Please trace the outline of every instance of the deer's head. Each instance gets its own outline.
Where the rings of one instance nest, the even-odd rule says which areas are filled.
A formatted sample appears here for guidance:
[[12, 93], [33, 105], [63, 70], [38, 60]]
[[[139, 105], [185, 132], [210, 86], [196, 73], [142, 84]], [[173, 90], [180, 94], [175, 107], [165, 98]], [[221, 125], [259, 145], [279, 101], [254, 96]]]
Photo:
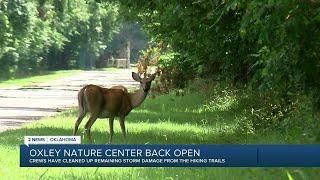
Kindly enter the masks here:
[[132, 77], [135, 81], [140, 82], [140, 88], [143, 89], [144, 92], [148, 92], [151, 86], [151, 82], [155, 79], [156, 75], [157, 74], [152, 74], [151, 76], [142, 78], [136, 73], [134, 72], [132, 72]]

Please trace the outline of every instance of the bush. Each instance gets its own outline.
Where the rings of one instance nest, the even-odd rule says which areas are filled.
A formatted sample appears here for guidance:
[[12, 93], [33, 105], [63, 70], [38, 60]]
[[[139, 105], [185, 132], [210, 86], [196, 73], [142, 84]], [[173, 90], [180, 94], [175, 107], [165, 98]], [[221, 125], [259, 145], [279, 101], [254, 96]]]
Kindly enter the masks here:
[[203, 104], [196, 109], [197, 112], [206, 112], [219, 113], [226, 112], [233, 117], [236, 125], [235, 132], [244, 135], [254, 135], [258, 131], [266, 132], [273, 131], [278, 131], [288, 136], [285, 137], [294, 137], [299, 136], [299, 139], [303, 139], [307, 142], [312, 142], [319, 141], [320, 123], [319, 115], [316, 114], [313, 108], [312, 97], [304, 95], [297, 95], [294, 99], [289, 102], [280, 99], [272, 93], [268, 94], [257, 92], [252, 91], [245, 87], [240, 86], [236, 87], [230, 83], [213, 82], [211, 79], [196, 79], [189, 85], [186, 91], [196, 92], [204, 96], [206, 99]]

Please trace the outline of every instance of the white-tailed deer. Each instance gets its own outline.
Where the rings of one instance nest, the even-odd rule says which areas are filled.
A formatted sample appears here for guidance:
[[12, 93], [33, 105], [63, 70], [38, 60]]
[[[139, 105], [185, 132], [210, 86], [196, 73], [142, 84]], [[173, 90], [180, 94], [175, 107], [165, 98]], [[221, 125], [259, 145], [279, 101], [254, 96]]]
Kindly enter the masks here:
[[79, 125], [88, 111], [90, 115], [89, 119], [85, 125], [85, 129], [84, 132], [88, 137], [90, 143], [92, 142], [91, 135], [91, 128], [97, 118], [109, 118], [110, 137], [109, 141], [112, 142], [112, 138], [114, 133], [113, 128], [114, 117], [119, 117], [120, 124], [122, 133], [125, 139], [126, 136], [125, 123], [125, 117], [129, 114], [131, 110], [139, 106], [145, 99], [148, 93], [151, 86], [151, 83], [154, 79], [156, 75], [154, 74], [149, 77], [142, 78], [136, 73], [132, 72], [132, 78], [136, 81], [140, 82], [140, 86], [139, 90], [133, 93], [129, 93], [125, 87], [121, 86], [116, 86], [109, 88], [103, 88], [99, 86], [93, 85], [88, 85], [84, 87], [79, 91], [78, 96], [79, 109], [78, 116], [74, 126], [73, 134], [74, 136], [77, 132]]

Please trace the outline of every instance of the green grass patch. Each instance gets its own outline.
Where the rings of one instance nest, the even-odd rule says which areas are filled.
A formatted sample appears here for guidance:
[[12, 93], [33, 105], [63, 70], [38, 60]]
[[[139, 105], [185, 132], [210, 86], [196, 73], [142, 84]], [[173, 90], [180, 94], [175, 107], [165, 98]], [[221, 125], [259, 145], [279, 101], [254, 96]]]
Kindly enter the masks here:
[[[58, 79], [63, 77], [67, 77], [71, 75], [75, 75], [75, 74], [83, 72], [83, 70], [61, 70], [57, 71], [51, 71], [45, 72], [39, 75], [30, 76], [28, 77], [14, 78], [7, 80], [0, 81], [0, 87], [11, 87], [18, 86], [16, 87], [28, 86], [39, 83], [42, 83]], [[111, 72], [119, 70], [118, 68], [102, 68], [96, 70], [103, 71], [107, 71]]]
[[20, 86], [18, 87], [25, 86], [29, 86], [33, 84], [39, 83], [43, 83], [48, 81], [55, 80], [60, 78], [65, 77], [76, 74], [81, 72], [81, 70], [62, 70], [58, 71], [54, 71], [43, 73], [42, 75], [38, 75], [27, 77], [19, 78], [15, 78], [8, 80], [0, 81], [0, 87], [5, 87]]
[[[241, 134], [239, 130], [239, 118], [244, 118], [238, 115], [239, 109], [242, 108], [232, 96], [228, 96], [226, 105], [223, 107], [222, 99], [216, 103], [209, 101], [201, 95], [193, 93], [183, 96], [176, 96], [173, 94], [158, 96], [154, 99], [149, 98], [138, 108], [132, 111], [126, 119], [126, 126], [128, 130], [128, 135], [125, 143], [122, 137], [118, 121], [115, 122], [115, 128], [114, 143], [119, 144], [127, 143], [132, 144], [248, 144], [257, 143], [261, 144], [306, 143], [314, 143], [314, 141], [302, 138], [299, 134], [293, 135], [274, 130], [266, 131], [256, 131], [250, 134]], [[291, 177], [295, 179], [315, 179], [319, 177], [320, 173], [319, 168], [109, 168], [105, 167], [95, 168], [19, 168], [19, 144], [23, 144], [23, 137], [26, 135], [71, 135], [73, 126], [76, 119], [76, 110], [71, 110], [62, 113], [56, 116], [37, 121], [27, 125], [20, 129], [7, 131], [0, 134], [0, 176], [3, 179], [196, 179], [287, 179]], [[107, 143], [109, 135], [109, 129], [107, 119], [98, 119], [92, 128], [92, 133], [95, 144], [103, 144]], [[88, 118], [87, 116], [80, 126], [78, 134], [82, 133], [85, 122]], [[87, 143], [85, 138], [82, 143]]]
[[120, 69], [118, 68], [113, 67], [110, 67], [106, 68], [100, 68], [96, 70], [107, 71], [117, 71]]

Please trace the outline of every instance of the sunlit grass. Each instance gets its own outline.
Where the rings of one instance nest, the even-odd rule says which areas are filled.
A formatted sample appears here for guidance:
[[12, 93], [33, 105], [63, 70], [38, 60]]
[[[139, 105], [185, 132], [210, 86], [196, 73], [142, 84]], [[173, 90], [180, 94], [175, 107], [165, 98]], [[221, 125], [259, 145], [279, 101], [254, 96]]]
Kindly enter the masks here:
[[222, 90], [220, 93], [220, 95], [212, 96], [213, 97], [207, 100], [206, 101], [203, 106], [202, 106], [197, 109], [193, 110], [193, 112], [208, 112], [221, 111], [225, 111], [230, 110], [230, 108], [237, 106], [237, 98], [236, 93], [230, 90]]
[[[276, 131], [262, 132], [257, 132], [251, 135], [242, 135], [238, 133], [238, 127], [236, 121], [236, 115], [233, 108], [221, 109], [217, 109], [210, 111], [193, 112], [193, 110], [203, 106], [207, 100], [198, 94], [191, 93], [186, 96], [180, 97], [171, 94], [163, 96], [159, 96], [154, 99], [148, 98], [140, 108], [133, 110], [126, 119], [126, 126], [128, 130], [128, 135], [126, 141], [122, 137], [117, 119], [115, 123], [115, 129], [114, 144], [121, 144], [125, 143], [132, 144], [248, 144], [252, 143], [261, 144], [290, 143], [297, 143], [300, 141], [294, 137], [288, 137], [281, 132]], [[319, 169], [315, 168], [200, 168], [110, 168], [106, 167], [94, 168], [19, 168], [19, 144], [23, 144], [23, 136], [28, 135], [71, 135], [74, 122], [76, 119], [76, 110], [69, 110], [57, 116], [44, 119], [27, 125], [20, 129], [8, 131], [0, 133], [0, 175], [1, 179], [196, 179], [288, 179], [288, 172], [293, 178], [302, 179], [314, 179], [320, 175]], [[108, 123], [106, 119], [98, 119], [93, 126], [92, 131], [94, 143], [99, 144], [103, 144], [107, 143], [109, 132]], [[78, 136], [82, 134], [84, 125], [88, 118], [86, 116], [79, 128]], [[83, 143], [87, 143], [86, 139], [83, 139]]]
[[13, 79], [2, 81], [0, 81], [0, 87], [4, 87], [21, 86], [27, 86], [38, 83], [43, 83], [51, 80], [55, 80], [61, 78], [61, 77], [65, 77], [76, 74], [81, 72], [81, 70], [59, 70], [61, 71], [56, 71], [48, 72], [42, 75], [38, 75], [27, 77]]
[[106, 68], [100, 68], [96, 70], [109, 71], [116, 71], [120, 69], [118, 68], [113, 67], [110, 67]]
[[[42, 83], [58, 79], [63, 77], [67, 77], [71, 75], [75, 75], [79, 73], [83, 72], [83, 70], [61, 70], [57, 71], [49, 71], [44, 73], [40, 75], [37, 75], [25, 77], [13, 78], [8, 80], [0, 81], [0, 87], [16, 87], [29, 86], [35, 84]], [[100, 69], [97, 69], [97, 70], [113, 72], [119, 70], [118, 68], [104, 68]]]

